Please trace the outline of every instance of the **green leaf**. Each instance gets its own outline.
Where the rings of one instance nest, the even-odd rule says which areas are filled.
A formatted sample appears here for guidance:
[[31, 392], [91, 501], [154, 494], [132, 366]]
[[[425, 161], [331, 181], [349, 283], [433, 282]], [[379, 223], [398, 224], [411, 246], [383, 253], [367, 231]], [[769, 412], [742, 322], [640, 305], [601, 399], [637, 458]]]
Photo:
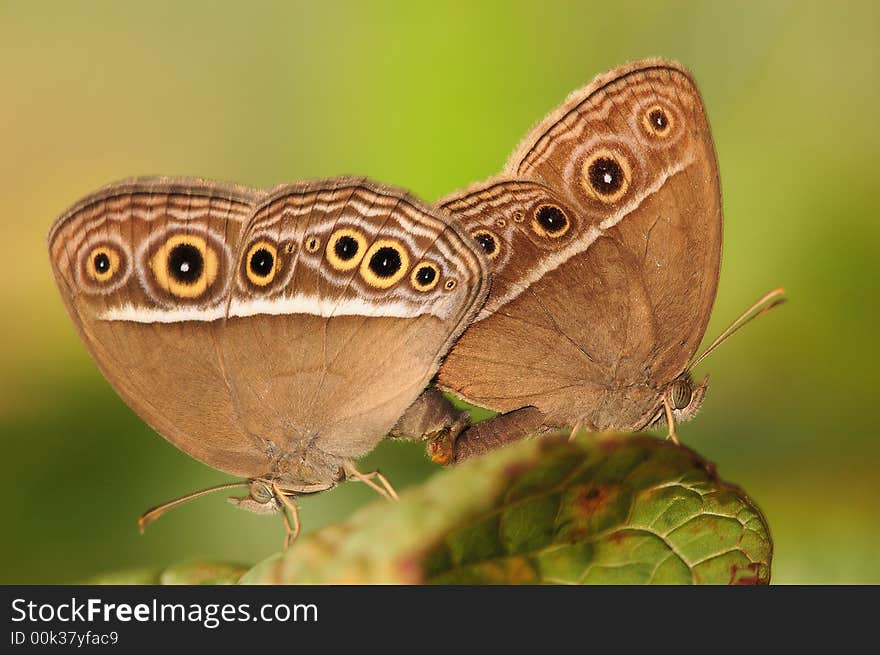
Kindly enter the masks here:
[[155, 569], [136, 569], [100, 575], [86, 582], [86, 584], [127, 585], [194, 585], [235, 584], [247, 570], [245, 566], [214, 562], [188, 562], [159, 570]]
[[419, 487], [405, 492], [398, 503], [378, 502], [356, 513], [348, 521], [305, 535], [287, 551], [261, 563], [243, 577], [244, 583], [487, 583], [642, 584], [649, 583], [768, 584], [773, 546], [765, 519], [755, 504], [737, 487], [717, 479], [714, 468], [689, 449], [642, 435], [582, 435], [571, 443], [562, 434], [521, 442], [440, 473]]

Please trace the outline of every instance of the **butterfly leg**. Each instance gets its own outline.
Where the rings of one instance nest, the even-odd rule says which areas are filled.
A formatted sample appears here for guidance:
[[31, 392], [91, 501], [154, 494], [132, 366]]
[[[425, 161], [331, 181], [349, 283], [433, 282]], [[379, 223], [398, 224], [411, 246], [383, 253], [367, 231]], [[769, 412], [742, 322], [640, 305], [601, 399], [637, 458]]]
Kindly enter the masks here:
[[[272, 487], [275, 497], [280, 503], [280, 508], [286, 530], [284, 550], [286, 551], [289, 547], [297, 538], [300, 532], [301, 526], [298, 513], [298, 508], [283, 491], [277, 485], [273, 484]], [[289, 510], [290, 516], [287, 515]]]
[[667, 439], [671, 439], [675, 445], [680, 445], [675, 428], [675, 423], [671, 407], [667, 399], [664, 396], [663, 403], [667, 423], [668, 431]]
[[[397, 493], [385, 476], [377, 470], [365, 474], [359, 471], [351, 463], [347, 463], [344, 468], [347, 478], [362, 482], [388, 500], [398, 500], [399, 498]], [[379, 484], [373, 481], [374, 477], [378, 480]]]
[[584, 423], [583, 419], [579, 419], [575, 424], [570, 433], [568, 440], [570, 442], [574, 441], [576, 435], [580, 432], [583, 427], [583, 423]]
[[380, 471], [376, 470], [367, 475], [376, 477], [381, 485], [385, 490], [388, 494], [391, 499], [395, 500], [399, 500], [398, 494], [394, 488], [384, 475]]

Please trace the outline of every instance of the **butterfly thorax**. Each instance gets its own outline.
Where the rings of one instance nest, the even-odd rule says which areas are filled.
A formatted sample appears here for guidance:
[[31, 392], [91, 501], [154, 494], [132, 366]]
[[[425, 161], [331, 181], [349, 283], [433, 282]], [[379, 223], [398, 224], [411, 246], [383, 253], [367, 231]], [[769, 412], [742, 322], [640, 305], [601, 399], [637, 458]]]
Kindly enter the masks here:
[[350, 458], [323, 451], [316, 443], [316, 439], [292, 442], [289, 446], [282, 448], [269, 441], [264, 451], [269, 461], [266, 471], [263, 475], [255, 477], [254, 480], [263, 480], [276, 485], [283, 489], [299, 493], [311, 493], [315, 490], [329, 489], [345, 478], [344, 468]]
[[689, 373], [685, 372], [668, 383], [657, 385], [650, 382], [607, 388], [604, 392], [602, 400], [593, 410], [584, 414], [581, 420], [581, 424], [593, 431], [621, 430], [637, 431], [665, 421], [664, 399], [669, 405], [674, 419], [678, 422], [689, 420], [695, 416], [702, 403], [708, 382], [704, 380], [700, 385], [695, 385]]

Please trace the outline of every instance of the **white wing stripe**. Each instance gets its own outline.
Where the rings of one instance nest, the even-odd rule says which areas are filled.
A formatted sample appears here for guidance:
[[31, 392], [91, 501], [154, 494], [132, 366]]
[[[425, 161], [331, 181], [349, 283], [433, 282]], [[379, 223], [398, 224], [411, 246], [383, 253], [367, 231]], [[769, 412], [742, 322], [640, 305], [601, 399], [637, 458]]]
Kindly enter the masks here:
[[[417, 305], [399, 301], [384, 302], [380, 304], [370, 302], [360, 298], [348, 298], [329, 302], [313, 295], [299, 294], [295, 296], [269, 299], [232, 300], [229, 317], [246, 317], [260, 315], [289, 315], [304, 314], [324, 317], [341, 316], [356, 316], [402, 318], [413, 318], [421, 315], [432, 314], [444, 320], [448, 312], [434, 303]], [[99, 315], [99, 319], [105, 321], [126, 321], [140, 323], [174, 323], [191, 321], [208, 322], [224, 318], [226, 313], [224, 304], [208, 308], [180, 307], [169, 309], [142, 307], [128, 304], [107, 310]]]

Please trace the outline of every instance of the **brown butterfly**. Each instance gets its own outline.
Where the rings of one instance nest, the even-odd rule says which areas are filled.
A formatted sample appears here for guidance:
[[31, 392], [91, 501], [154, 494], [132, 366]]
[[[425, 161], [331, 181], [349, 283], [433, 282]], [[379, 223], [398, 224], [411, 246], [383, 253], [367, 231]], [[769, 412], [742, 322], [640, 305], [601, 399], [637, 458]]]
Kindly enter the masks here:
[[[498, 176], [441, 199], [437, 205], [462, 223], [489, 257], [494, 281], [486, 304], [443, 362], [437, 385], [469, 402], [503, 414], [469, 430], [459, 447], [471, 455], [551, 426], [582, 426], [590, 430], [638, 430], [665, 420], [674, 439], [674, 422], [693, 418], [703, 400], [708, 381], [694, 385], [691, 374], [716, 294], [722, 246], [722, 207], [716, 154], [700, 94], [690, 74], [678, 64], [660, 59], [631, 63], [600, 76], [568, 98], [527, 135]], [[435, 460], [446, 461], [463, 456], [453, 452], [454, 433], [433, 444]], [[747, 321], [750, 313], [777, 304], [781, 291], [773, 291], [733, 324], [723, 339]]]
[[427, 385], [444, 355], [481, 306], [487, 292], [487, 264], [479, 246], [440, 213], [401, 190], [354, 177], [286, 185], [265, 191], [194, 179], [151, 178], [111, 184], [77, 203], [59, 218], [49, 234], [50, 261], [67, 310], [95, 362], [122, 398], [155, 430], [196, 460], [248, 480], [205, 490], [153, 509], [142, 516], [142, 526], [176, 504], [218, 489], [248, 485], [249, 496], [235, 500], [240, 507], [258, 512], [282, 511], [289, 539], [296, 536], [299, 524], [292, 496], [326, 490], [345, 478], [362, 480], [384, 495], [395, 495], [380, 473], [360, 474], [351, 461], [373, 449]]

